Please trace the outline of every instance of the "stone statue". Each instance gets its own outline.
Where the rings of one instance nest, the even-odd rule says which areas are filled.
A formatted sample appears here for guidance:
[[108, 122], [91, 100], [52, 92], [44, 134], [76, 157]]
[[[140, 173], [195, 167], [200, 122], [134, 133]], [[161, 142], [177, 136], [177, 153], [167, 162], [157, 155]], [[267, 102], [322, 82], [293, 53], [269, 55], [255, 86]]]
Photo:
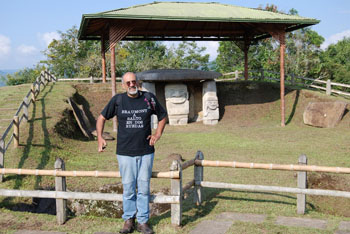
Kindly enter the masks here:
[[169, 84], [165, 85], [165, 92], [166, 106], [168, 114], [169, 122], [170, 125], [185, 125], [188, 123], [189, 105], [189, 100], [188, 102], [189, 95], [187, 89], [187, 85], [183, 84]]
[[[156, 92], [155, 83], [147, 82], [142, 82], [142, 91], [144, 91], [152, 93], [155, 95], [156, 95]], [[151, 118], [151, 128], [153, 129], [157, 129], [158, 125], [158, 120], [156, 115], [152, 115]]]
[[219, 107], [217, 95], [216, 85], [215, 81], [207, 81], [203, 83], [203, 123], [207, 125], [214, 125], [218, 123], [219, 117]]

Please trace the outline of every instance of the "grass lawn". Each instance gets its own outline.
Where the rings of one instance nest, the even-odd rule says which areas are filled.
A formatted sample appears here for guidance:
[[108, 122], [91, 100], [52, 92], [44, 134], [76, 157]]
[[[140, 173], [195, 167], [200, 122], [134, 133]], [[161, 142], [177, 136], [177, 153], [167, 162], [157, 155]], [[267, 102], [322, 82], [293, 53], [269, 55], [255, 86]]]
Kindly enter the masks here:
[[[286, 94], [286, 127], [280, 127], [279, 100], [273, 96], [268, 100], [254, 96], [258, 92], [270, 92], [268, 90], [251, 87], [250, 87], [241, 103], [235, 103], [239, 90], [234, 94], [228, 93], [230, 89], [222, 84], [218, 85], [220, 110], [223, 114], [217, 126], [205, 126], [200, 122], [182, 126], [167, 126], [162, 137], [156, 146], [156, 155], [154, 163], [154, 171], [168, 171], [171, 163], [166, 157], [172, 153], [177, 153], [187, 160], [192, 159], [199, 149], [203, 152], [205, 159], [214, 160], [285, 164], [297, 164], [299, 155], [306, 154], [310, 165], [350, 167], [350, 133], [349, 128], [350, 118], [348, 113], [337, 127], [326, 129], [307, 126], [302, 123], [302, 114], [307, 103], [316, 100], [344, 100], [340, 98], [329, 98], [320, 93], [304, 90], [295, 91], [291, 90]], [[68, 138], [58, 134], [63, 132], [74, 133], [77, 129], [68, 111], [69, 106], [66, 101], [68, 97], [73, 97], [89, 109], [95, 119], [109, 98], [110, 92], [107, 85], [102, 84], [73, 86], [73, 83], [58, 83], [47, 86], [41, 93], [36, 103], [30, 109], [28, 123], [21, 125], [20, 147], [16, 149], [9, 148], [5, 156], [5, 168], [53, 169], [56, 157], [61, 157], [65, 162], [67, 170], [99, 170], [104, 171], [117, 170], [118, 166], [115, 154], [115, 141], [110, 141], [105, 153], [97, 153], [97, 142], [85, 140], [79, 133]], [[229, 233], [311, 233], [316, 231], [310, 229], [276, 226], [273, 221], [278, 216], [290, 216], [329, 219], [331, 224], [323, 231], [317, 232], [333, 233], [335, 226], [342, 220], [350, 220], [350, 213], [346, 212], [350, 199], [308, 197], [307, 213], [303, 216], [296, 214], [296, 194], [246, 192], [218, 189], [204, 189], [204, 203], [198, 207], [192, 204], [192, 194], [183, 204], [183, 226], [179, 229], [170, 224], [170, 211], [165, 212], [159, 216], [150, 218], [150, 222], [157, 233], [187, 233], [203, 220], [210, 219], [223, 212], [235, 212], [265, 214], [268, 218], [263, 224], [236, 223], [230, 228]], [[19, 229], [61, 231], [72, 233], [116, 232], [122, 227], [122, 219], [91, 216], [71, 216], [65, 225], [58, 226], [54, 215], [32, 213], [20, 211], [21, 207], [32, 204], [32, 198], [18, 198], [0, 197], [0, 232], [9, 233]], [[204, 168], [204, 181], [296, 187], [296, 172], [220, 168]], [[18, 176], [8, 175], [0, 185], [0, 189], [21, 189], [28, 190], [54, 187], [54, 177]], [[68, 191], [97, 191], [102, 185], [117, 183], [120, 179], [92, 178], [67, 178]], [[0, 108], [12, 106], [16, 107], [29, 89], [29, 86], [0, 87]], [[350, 177], [346, 175], [332, 175], [327, 179], [335, 185], [335, 189], [350, 191]], [[170, 181], [165, 179], [152, 179], [151, 185], [154, 192], [160, 191], [170, 187]], [[193, 167], [183, 171], [185, 184], [193, 178]], [[112, 123], [108, 120], [105, 131], [112, 132]], [[270, 91], [279, 93], [278, 89]]]

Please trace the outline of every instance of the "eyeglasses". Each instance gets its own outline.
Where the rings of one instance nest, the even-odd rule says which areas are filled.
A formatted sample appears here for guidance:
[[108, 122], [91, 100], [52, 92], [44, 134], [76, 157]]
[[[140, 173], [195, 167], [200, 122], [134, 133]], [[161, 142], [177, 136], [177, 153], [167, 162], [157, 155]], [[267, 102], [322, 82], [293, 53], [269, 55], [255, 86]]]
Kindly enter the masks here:
[[132, 85], [136, 85], [136, 80], [131, 80], [133, 81], [128, 81], [126, 82], [127, 86], [130, 86], [132, 82]]

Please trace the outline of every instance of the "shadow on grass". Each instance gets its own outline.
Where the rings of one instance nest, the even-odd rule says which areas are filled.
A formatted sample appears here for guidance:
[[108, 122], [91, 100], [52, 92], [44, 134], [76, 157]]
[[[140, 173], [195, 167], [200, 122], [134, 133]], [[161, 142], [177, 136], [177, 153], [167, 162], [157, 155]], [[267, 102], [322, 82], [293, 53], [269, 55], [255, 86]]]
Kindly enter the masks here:
[[294, 101], [292, 110], [287, 121], [286, 120], [286, 125], [288, 125], [292, 120], [294, 116], [297, 106], [299, 99], [300, 94], [300, 90], [297, 90], [296, 92], [296, 96]]
[[[47, 119], [52, 117], [47, 117], [46, 112], [45, 98], [52, 90], [54, 86], [52, 85], [49, 90], [46, 91], [41, 98], [36, 100], [41, 102], [42, 107], [41, 111], [42, 117], [40, 118], [36, 118], [37, 112], [38, 107], [36, 103], [33, 103], [33, 109], [31, 118], [28, 122], [29, 126], [29, 133], [26, 142], [24, 146], [23, 152], [19, 162], [16, 168], [23, 168], [24, 165], [29, 156], [29, 155], [32, 150], [32, 146], [38, 146], [38, 144], [32, 144], [34, 136], [34, 130], [36, 121], [41, 121], [42, 133], [43, 131], [44, 139], [43, 145], [40, 145], [42, 148], [40, 161], [36, 168], [37, 169], [43, 169], [48, 164], [52, 147], [47, 126]], [[22, 187], [24, 178], [27, 176], [14, 175], [16, 176], [10, 176], [6, 177], [6, 181], [10, 180], [15, 179], [15, 183], [12, 189], [19, 189]], [[10, 204], [14, 197], [7, 197], [0, 203], [0, 207], [6, 206], [8, 209], [23, 210], [17, 205], [12, 205]], [[40, 184], [43, 176], [36, 176], [35, 184], [33, 189], [40, 189]]]
[[[228, 201], [243, 201], [263, 203], [280, 204], [295, 206], [295, 208], [297, 203], [295, 196], [288, 195], [276, 193], [264, 192], [251, 192], [235, 190], [227, 189], [203, 188], [203, 196], [204, 198], [202, 204], [198, 206], [193, 203], [193, 192], [191, 192], [187, 198], [183, 201], [183, 205], [182, 210], [183, 211], [182, 218], [182, 226], [184, 226], [208, 215], [209, 215], [218, 203], [218, 200], [213, 201], [213, 199], [220, 199]], [[220, 195], [226, 191], [255, 194], [268, 195], [291, 199], [291, 202], [272, 199], [259, 199], [240, 197], [226, 196]], [[152, 217], [150, 221], [152, 225], [157, 225], [162, 219], [171, 218], [171, 212], [170, 210], [160, 216]], [[317, 209], [312, 203], [307, 202], [306, 204], [307, 206], [306, 213]]]

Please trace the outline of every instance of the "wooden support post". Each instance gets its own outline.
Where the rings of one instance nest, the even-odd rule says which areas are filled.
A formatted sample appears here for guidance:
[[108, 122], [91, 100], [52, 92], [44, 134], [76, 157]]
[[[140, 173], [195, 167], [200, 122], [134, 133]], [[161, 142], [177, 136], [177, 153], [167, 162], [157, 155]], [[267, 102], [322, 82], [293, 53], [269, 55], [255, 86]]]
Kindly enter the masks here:
[[90, 82], [91, 84], [94, 83], [94, 79], [92, 75], [90, 78]]
[[247, 82], [248, 79], [248, 56], [249, 44], [246, 43], [244, 47], [244, 77]]
[[17, 148], [19, 145], [19, 118], [18, 116], [14, 116], [13, 121], [14, 125], [13, 126], [14, 129], [13, 132], [14, 148]]
[[280, 92], [281, 102], [280, 106], [281, 110], [281, 126], [284, 127], [285, 125], [285, 50], [286, 46], [285, 39], [285, 34], [284, 32], [280, 32], [279, 34], [280, 50]]
[[[304, 194], [297, 194], [297, 213], [300, 214], [305, 214], [306, 204], [306, 195]], [[298, 188], [302, 189], [306, 189], [307, 187], [307, 172], [305, 171], [303, 172], [298, 172], [297, 180], [297, 184]], [[307, 165], [307, 158], [304, 154], [299, 157], [298, 164], [303, 165]]]
[[[201, 185], [198, 184], [203, 181], [203, 166], [200, 166], [194, 165], [194, 177], [195, 181], [194, 190], [194, 203], [197, 205], [201, 205], [203, 197], [202, 196], [202, 189]], [[195, 160], [204, 160], [204, 156], [202, 152], [201, 151], [197, 151], [195, 158]]]
[[35, 84], [32, 84], [31, 87], [31, 97], [33, 104], [36, 100], [35, 91], [36, 93], [35, 88]]
[[171, 195], [174, 196], [178, 196], [179, 198], [179, 203], [177, 204], [171, 204], [171, 223], [174, 225], [179, 226], [181, 225], [182, 215], [182, 195], [183, 197], [182, 190], [182, 169], [181, 164], [178, 160], [174, 160], [170, 168], [171, 171], [179, 171], [180, 177], [179, 179], [171, 179]]
[[23, 108], [24, 119], [27, 123], [28, 119], [28, 110], [29, 102], [27, 97], [24, 97], [23, 102], [24, 103]]
[[101, 39], [101, 49], [102, 65], [102, 83], [106, 83], [106, 65], [105, 48], [105, 42], [104, 35], [102, 32]]
[[291, 75], [291, 84], [294, 85], [295, 85], [295, 76], [293, 72]]
[[331, 89], [331, 81], [332, 80], [328, 79], [326, 85], [326, 95], [330, 96], [332, 92]]
[[[116, 93], [116, 75], [115, 70], [116, 72], [115, 63], [115, 46], [111, 47], [111, 74], [112, 92], [112, 97], [114, 97]], [[113, 117], [113, 131], [116, 132], [117, 132], [117, 121], [116, 117]]]
[[[56, 215], [58, 224], [64, 224], [67, 218], [67, 203], [66, 199], [56, 199]], [[59, 176], [55, 177], [55, 190], [58, 191], [66, 191], [66, 178], [64, 177], [57, 177]], [[65, 170], [65, 166], [64, 162], [61, 158], [57, 158], [54, 165], [56, 170], [60, 171]]]
[[[5, 150], [5, 143], [3, 139], [1, 139], [0, 142], [0, 168], [4, 168], [4, 164]], [[3, 177], [5, 176], [1, 174], [0, 177], [0, 182], [3, 182]]]

